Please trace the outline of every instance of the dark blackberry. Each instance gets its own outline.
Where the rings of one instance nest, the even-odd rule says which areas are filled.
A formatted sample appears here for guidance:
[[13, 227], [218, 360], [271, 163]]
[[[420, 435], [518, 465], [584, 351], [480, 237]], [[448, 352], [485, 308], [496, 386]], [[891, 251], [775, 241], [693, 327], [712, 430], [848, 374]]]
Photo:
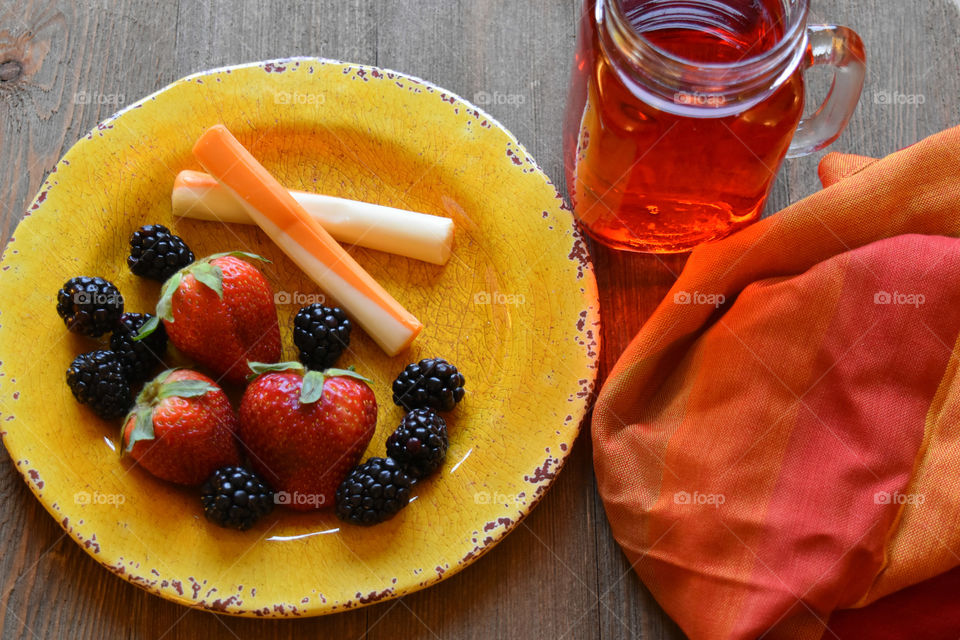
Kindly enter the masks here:
[[131, 271], [136, 275], [163, 282], [179, 270], [194, 262], [194, 255], [182, 238], [173, 234], [166, 226], [156, 224], [142, 226], [130, 236], [130, 254], [126, 260]]
[[96, 337], [113, 330], [116, 326], [123, 311], [123, 299], [118, 289], [111, 282], [99, 277], [82, 276], [69, 279], [58, 292], [57, 301], [57, 311], [70, 331], [92, 337]]
[[274, 507], [274, 492], [256, 473], [240, 467], [231, 466], [218, 469], [205, 481], [201, 488], [201, 500], [206, 518], [219, 526], [241, 530], [247, 530], [260, 518], [270, 513]]
[[373, 457], [352, 470], [339, 486], [336, 492], [336, 513], [341, 520], [357, 525], [368, 526], [390, 519], [409, 502], [411, 489], [415, 481], [394, 459]]
[[75, 358], [68, 369], [66, 375], [67, 383], [76, 399], [89, 407], [102, 418], [111, 419], [124, 416], [130, 409], [133, 403], [133, 398], [130, 386], [118, 357], [111, 351], [99, 350], [79, 355]]
[[451, 411], [464, 397], [464, 376], [458, 372], [457, 368], [442, 358], [422, 359], [417, 363], [408, 365], [398, 376], [393, 384], [393, 402], [409, 410], [420, 408], [431, 408], [441, 411]]
[[315, 303], [300, 309], [295, 318], [293, 340], [299, 351], [300, 360], [308, 369], [322, 370], [332, 366], [349, 345], [352, 326], [351, 322], [340, 308], [331, 308]]
[[125, 313], [120, 318], [119, 322], [110, 339], [110, 346], [112, 351], [117, 354], [128, 380], [132, 383], [142, 382], [149, 378], [156, 365], [162, 363], [167, 343], [167, 337], [163, 324], [158, 324], [157, 328], [145, 338], [139, 341], [133, 339], [142, 325], [151, 318], [152, 314]]
[[407, 413], [396, 430], [389, 437], [386, 444], [387, 455], [400, 463], [409, 474], [415, 478], [423, 478], [435, 472], [444, 461], [449, 443], [446, 424], [443, 418], [432, 409], [422, 408]]

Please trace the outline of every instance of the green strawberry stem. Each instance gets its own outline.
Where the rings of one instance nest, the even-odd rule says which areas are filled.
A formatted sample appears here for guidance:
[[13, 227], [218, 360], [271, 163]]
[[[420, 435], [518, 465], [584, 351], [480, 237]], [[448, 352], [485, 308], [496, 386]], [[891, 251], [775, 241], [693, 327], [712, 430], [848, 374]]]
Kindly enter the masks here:
[[155, 331], [161, 319], [171, 323], [175, 321], [172, 312], [172, 299], [187, 274], [191, 275], [198, 281], [217, 293], [219, 298], [223, 299], [223, 276], [222, 269], [218, 266], [211, 263], [215, 259], [229, 256], [240, 257], [269, 263], [271, 261], [256, 254], [242, 251], [231, 251], [213, 254], [192, 263], [176, 272], [163, 284], [154, 316], [142, 325], [132, 340], [137, 341], [143, 340]]
[[[127, 416], [122, 423], [120, 455], [130, 452], [135, 444], [141, 440], [151, 440], [155, 438], [153, 422], [153, 411], [162, 400], [173, 397], [188, 398], [199, 397], [211, 391], [215, 391], [218, 388], [202, 380], [178, 380], [170, 382], [165, 381], [176, 369], [170, 369], [163, 372], [146, 384], [138, 396], [135, 407]], [[128, 438], [125, 432], [127, 424], [132, 416], [136, 417], [135, 425]]]
[[248, 361], [247, 364], [252, 373], [248, 376], [248, 380], [251, 380], [262, 374], [289, 371], [294, 371], [302, 374], [307, 370], [302, 363], [295, 361], [288, 361], [276, 363], [264, 363], [252, 361]]
[[248, 361], [248, 366], [252, 372], [248, 379], [253, 379], [262, 374], [292, 371], [302, 375], [303, 380], [299, 402], [303, 404], [313, 404], [322, 398], [323, 389], [326, 379], [334, 377], [349, 377], [357, 379], [369, 384], [371, 380], [356, 372], [352, 366], [347, 369], [329, 368], [321, 372], [306, 369], [300, 362], [292, 361], [277, 363], [263, 363]]

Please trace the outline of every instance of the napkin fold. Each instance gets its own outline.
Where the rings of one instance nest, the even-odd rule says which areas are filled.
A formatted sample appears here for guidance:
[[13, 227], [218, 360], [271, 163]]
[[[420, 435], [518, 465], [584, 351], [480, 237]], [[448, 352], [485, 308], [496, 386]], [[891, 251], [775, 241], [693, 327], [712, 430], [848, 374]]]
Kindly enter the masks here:
[[[955, 637], [960, 633], [960, 568], [960, 504], [960, 350], [960, 126], [879, 160], [833, 153], [820, 163], [821, 191], [721, 241], [698, 247], [668, 294], [621, 356], [598, 396], [592, 424], [596, 478], [612, 530], [635, 570], [662, 606], [692, 639], [757, 638], [801, 640], [822, 638]], [[924, 625], [922, 636], [902, 631]]]

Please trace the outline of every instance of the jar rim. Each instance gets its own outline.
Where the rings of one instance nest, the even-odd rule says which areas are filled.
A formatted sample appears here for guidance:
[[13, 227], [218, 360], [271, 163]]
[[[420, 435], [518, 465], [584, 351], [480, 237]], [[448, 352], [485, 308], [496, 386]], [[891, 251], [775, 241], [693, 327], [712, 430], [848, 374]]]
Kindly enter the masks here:
[[756, 55], [730, 62], [706, 63], [682, 57], [657, 46], [633, 27], [618, 0], [596, 0], [594, 20], [598, 27], [598, 39], [606, 57], [623, 82], [644, 101], [662, 110], [686, 116], [708, 118], [728, 116], [744, 111], [769, 96], [787, 81], [801, 65], [807, 53], [807, 26], [808, 0], [781, 0], [790, 11], [788, 26], [773, 47]]
[[788, 5], [796, 4], [797, 9], [790, 12], [789, 23], [774, 47], [756, 54], [751, 54], [732, 62], [707, 62], [690, 59], [672, 52], [657, 44], [641, 33], [635, 30], [623, 9], [620, 0], [599, 0], [618, 25], [622, 34], [629, 40], [631, 45], [655, 54], [662, 61], [672, 65], [693, 69], [701, 69], [708, 72], [715, 71], [748, 70], [753, 67], [764, 66], [778, 61], [789, 56], [801, 31], [805, 30], [809, 8], [809, 0], [781, 0]]

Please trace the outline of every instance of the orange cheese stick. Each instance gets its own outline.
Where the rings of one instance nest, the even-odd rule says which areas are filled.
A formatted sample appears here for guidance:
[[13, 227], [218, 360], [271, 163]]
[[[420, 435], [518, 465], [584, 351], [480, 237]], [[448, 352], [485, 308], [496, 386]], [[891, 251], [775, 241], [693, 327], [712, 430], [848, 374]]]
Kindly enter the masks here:
[[205, 131], [192, 150], [202, 166], [241, 202], [251, 218], [286, 254], [326, 292], [335, 298], [377, 344], [390, 355], [395, 355], [407, 348], [421, 331], [423, 325], [404, 308], [357, 263], [223, 125], [216, 125]]

